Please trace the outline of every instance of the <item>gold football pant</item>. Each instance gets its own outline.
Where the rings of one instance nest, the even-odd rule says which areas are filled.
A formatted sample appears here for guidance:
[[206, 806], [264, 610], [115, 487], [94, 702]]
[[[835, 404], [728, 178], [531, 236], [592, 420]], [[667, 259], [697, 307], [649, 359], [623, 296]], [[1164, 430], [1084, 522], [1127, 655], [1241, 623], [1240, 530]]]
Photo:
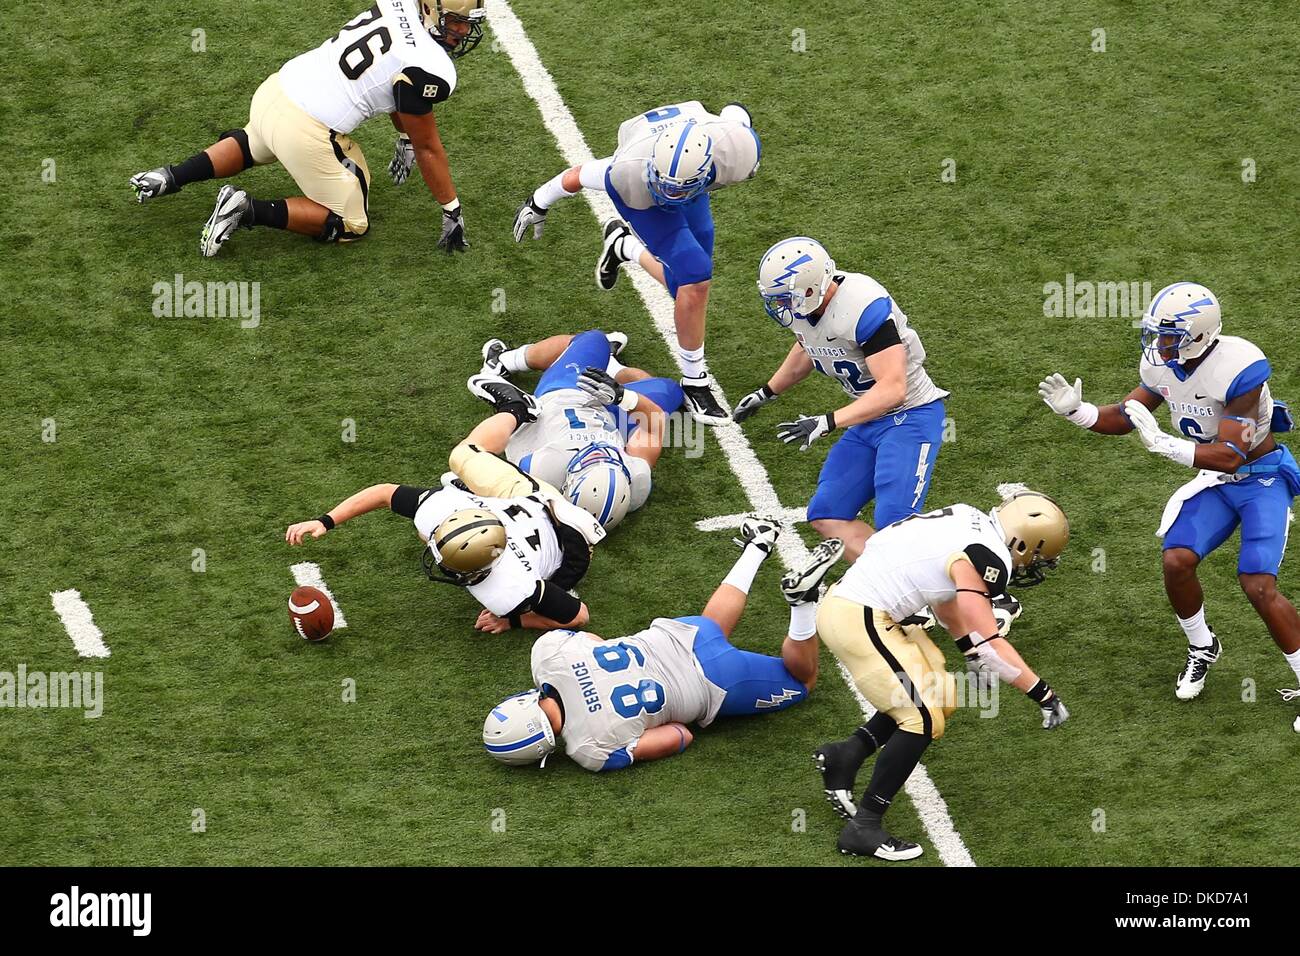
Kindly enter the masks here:
[[944, 656], [920, 626], [900, 626], [886, 613], [837, 596], [833, 587], [818, 608], [817, 631], [821, 639], [849, 671], [857, 688], [875, 708], [894, 719], [901, 730], [938, 739], [944, 734], [947, 716], [956, 708], [956, 687], [954, 675], [946, 671]]
[[259, 165], [279, 161], [290, 174], [306, 196], [339, 216], [346, 231], [339, 238], [344, 241], [358, 238], [368, 230], [368, 195], [370, 176], [361, 148], [350, 136], [334, 132], [308, 114], [286, 95], [277, 72], [266, 79], [253, 96], [246, 132], [253, 161]]

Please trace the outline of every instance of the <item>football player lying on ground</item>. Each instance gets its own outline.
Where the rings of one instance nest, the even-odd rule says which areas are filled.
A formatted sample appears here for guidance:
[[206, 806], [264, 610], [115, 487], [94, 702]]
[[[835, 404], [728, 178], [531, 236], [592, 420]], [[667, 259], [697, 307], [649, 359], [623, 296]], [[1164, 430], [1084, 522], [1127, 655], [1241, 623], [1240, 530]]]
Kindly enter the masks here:
[[[1286, 544], [1293, 497], [1300, 493], [1300, 468], [1291, 452], [1272, 435], [1293, 427], [1286, 405], [1273, 401], [1268, 384], [1272, 369], [1262, 351], [1244, 338], [1221, 335], [1221, 307], [1215, 295], [1198, 283], [1182, 282], [1167, 286], [1153, 298], [1144, 317], [1140, 384], [1121, 403], [1101, 407], [1083, 402], [1079, 378], [1071, 385], [1058, 373], [1040, 383], [1039, 394], [1056, 414], [1100, 434], [1125, 434], [1135, 429], [1147, 450], [1201, 471], [1176, 491], [1167, 504], [1157, 534], [1163, 538], [1163, 574], [1166, 593], [1188, 641], [1187, 660], [1174, 685], [1177, 698], [1190, 700], [1201, 693], [1210, 666], [1220, 658], [1221, 643], [1206, 621], [1203, 591], [1197, 575], [1199, 563], [1241, 527], [1241, 542], [1237, 569], [1239, 584], [1300, 682], [1300, 613], [1277, 588], [1277, 577]], [[1167, 402], [1179, 438], [1163, 433], [1151, 412]], [[1286, 701], [1300, 696], [1300, 690], [1281, 690]]]
[[[574, 335], [559, 335], [510, 350], [497, 338], [484, 345], [484, 371], [468, 380], [469, 391], [493, 405], [497, 413], [478, 425], [466, 440], [479, 447], [505, 456], [535, 478], [561, 490], [568, 500], [588, 511], [608, 529], [618, 524], [630, 510], [642, 508], [651, 491], [651, 472], [661, 454], [667, 416], [682, 406], [682, 390], [677, 383], [619, 363], [611, 343], [621, 352], [627, 337], [593, 330]], [[529, 370], [543, 371], [532, 396], [505, 380], [508, 375]]]
[[[965, 503], [907, 518], [881, 529], [868, 540], [860, 556], [820, 604], [815, 625], [821, 638], [851, 674], [855, 685], [878, 712], [846, 740], [822, 745], [814, 755], [826, 795], [836, 813], [848, 820], [837, 841], [840, 852], [895, 861], [919, 857], [923, 848], [886, 832], [882, 818], [929, 744], [943, 735], [946, 719], [956, 707], [955, 676], [946, 671], [943, 654], [919, 626], [899, 624], [927, 604], [964, 653], [971, 671], [993, 674], [1026, 694], [1041, 708], [1043, 728], [1057, 728], [1070, 713], [1047, 683], [1031, 670], [1008, 641], [999, 637], [990, 601], [1010, 584], [1029, 585], [1042, 581], [1045, 569], [1054, 566], [1068, 539], [1068, 524], [1062, 510], [1047, 496], [1024, 491], [985, 514]], [[855, 807], [852, 794], [858, 771], [869, 756], [878, 752], [868, 788]]]
[[615, 154], [570, 168], [536, 189], [517, 211], [512, 232], [519, 243], [531, 227], [535, 238], [540, 238], [549, 207], [585, 188], [606, 192], [621, 218], [605, 223], [602, 251], [595, 268], [598, 288], [612, 290], [623, 262], [635, 261], [666, 289], [674, 301], [674, 319], [686, 401], [698, 422], [717, 426], [730, 420], [714, 394], [704, 354], [707, 308], [713, 268], [714, 229], [709, 193], [755, 176], [762, 152], [749, 112], [737, 103], [728, 104], [715, 116], [696, 100], [653, 109], [620, 124]]
[[781, 527], [771, 519], [750, 517], [741, 524], [742, 555], [699, 616], [655, 619], [645, 631], [615, 640], [604, 640], [586, 631], [552, 630], [535, 641], [530, 658], [535, 689], [503, 701], [486, 717], [483, 735], [486, 751], [505, 764], [518, 765], [544, 761], [562, 737], [566, 754], [591, 771], [613, 770], [682, 753], [694, 738], [687, 724], [709, 725], [718, 716], [748, 715], [783, 709], [807, 698], [818, 675], [818, 645], [814, 623], [821, 581], [842, 552], [842, 543], [832, 540], [821, 542], [804, 566], [784, 576], [781, 586], [791, 611], [789, 628], [779, 658], [742, 651], [728, 641], [741, 617], [756, 573], [773, 548]]
[[426, 545], [421, 562], [428, 577], [464, 587], [484, 606], [474, 625], [480, 630], [498, 634], [514, 627], [542, 628], [583, 626], [589, 619], [588, 606], [570, 592], [588, 570], [594, 545], [604, 538], [604, 529], [586, 512], [569, 503], [554, 489], [534, 479], [503, 460], [466, 442], [457, 446], [450, 455], [451, 474], [444, 475], [441, 489], [379, 483], [356, 493], [319, 518], [290, 525], [285, 535], [292, 546], [323, 536], [337, 525], [363, 514], [386, 507], [413, 522], [420, 538]]
[[229, 178], [256, 165], [280, 161], [305, 195], [261, 201], [231, 184], [222, 185], [200, 238], [201, 254], [213, 257], [237, 228], [268, 227], [288, 230], [328, 242], [357, 240], [367, 232], [370, 174], [360, 147], [349, 135], [362, 121], [387, 112], [399, 134], [389, 176], [400, 186], [416, 163], [431, 193], [443, 208], [441, 236], [436, 244], [450, 253], [467, 249], [461, 208], [431, 107], [448, 99], [456, 85], [456, 71], [451, 59], [464, 55], [480, 42], [485, 12], [481, 0], [379, 0], [322, 45], [293, 59], [262, 83], [252, 99], [247, 126], [223, 133], [214, 145], [182, 162], [137, 174], [129, 181], [141, 203], [176, 192], [192, 182]]

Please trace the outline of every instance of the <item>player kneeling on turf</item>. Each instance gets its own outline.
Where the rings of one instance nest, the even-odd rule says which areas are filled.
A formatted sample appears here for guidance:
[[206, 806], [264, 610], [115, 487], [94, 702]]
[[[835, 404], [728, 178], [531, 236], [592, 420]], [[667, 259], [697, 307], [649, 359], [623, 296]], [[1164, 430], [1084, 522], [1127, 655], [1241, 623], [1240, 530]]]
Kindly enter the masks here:
[[583, 631], [554, 630], [540, 637], [532, 648], [531, 667], [536, 688], [503, 701], [489, 713], [484, 725], [484, 746], [495, 759], [514, 765], [544, 761], [562, 737], [566, 754], [591, 771], [613, 770], [683, 752], [694, 738], [688, 724], [707, 726], [718, 716], [748, 715], [783, 709], [805, 699], [815, 684], [819, 667], [815, 617], [822, 578], [844, 550], [840, 541], [822, 541], [805, 565], [783, 578], [781, 587], [791, 608], [790, 626], [779, 658], [739, 650], [727, 640], [741, 617], [754, 576], [773, 548], [781, 527], [771, 519], [747, 518], [737, 541], [745, 550], [699, 616], [655, 619], [645, 631], [611, 641]]
[[583, 626], [589, 619], [588, 607], [570, 591], [587, 572], [594, 545], [604, 538], [604, 529], [584, 511], [572, 505], [555, 491], [496, 456], [463, 442], [450, 455], [451, 474], [444, 477], [444, 487], [438, 489], [381, 483], [359, 491], [317, 519], [296, 523], [286, 530], [286, 541], [297, 546], [307, 537], [320, 538], [337, 525], [383, 506], [413, 521], [425, 548], [422, 561], [427, 576], [466, 588], [483, 606], [475, 627], [495, 634], [519, 626], [541, 629], [560, 626]]
[[[814, 755], [828, 800], [839, 815], [850, 821], [841, 832], [837, 846], [846, 854], [902, 861], [922, 855], [921, 846], [890, 835], [883, 827], [883, 816], [931, 741], [943, 736], [946, 719], [956, 707], [955, 678], [946, 672], [943, 655], [920, 627], [899, 624], [927, 604], [966, 656], [970, 670], [990, 673], [1027, 694], [1041, 709], [1044, 729], [1059, 727], [1070, 715], [1059, 698], [1028, 666], [1008, 641], [999, 637], [990, 602], [1010, 584], [1040, 583], [1045, 569], [1054, 566], [1068, 539], [1068, 524], [1062, 510], [1048, 497], [1027, 491], [1007, 500], [987, 514], [964, 504], [906, 518], [880, 530], [868, 540], [861, 555], [821, 603], [816, 619], [818, 634], [851, 674], [855, 685], [878, 712], [846, 740], [821, 746]], [[867, 758], [879, 750], [869, 786], [855, 807], [852, 792], [858, 771]]]
[[[501, 453], [530, 475], [561, 490], [565, 497], [597, 518], [607, 530], [618, 524], [630, 510], [642, 508], [651, 490], [651, 472], [661, 454], [667, 415], [679, 410], [684, 398], [679, 384], [621, 364], [616, 357], [626, 344], [625, 335], [591, 330], [574, 336], [559, 335], [510, 350], [497, 338], [484, 344], [484, 371], [468, 380], [469, 391], [493, 405], [497, 413], [477, 426], [466, 440], [488, 451]], [[531, 396], [505, 378], [530, 369], [544, 372]]]
[[252, 99], [247, 125], [222, 134], [215, 144], [181, 163], [138, 173], [129, 181], [141, 203], [175, 192], [191, 183], [232, 176], [257, 165], [280, 161], [306, 195], [280, 200], [258, 200], [230, 184], [222, 186], [201, 235], [200, 251], [213, 257], [238, 228], [267, 226], [304, 234], [326, 242], [357, 240], [368, 231], [369, 170], [359, 145], [348, 135], [362, 122], [379, 113], [389, 113], [399, 134], [389, 176], [400, 186], [417, 163], [430, 191], [443, 208], [442, 229], [437, 245], [450, 253], [467, 249], [461, 209], [431, 107], [450, 97], [457, 83], [452, 58], [464, 55], [480, 41], [485, 13], [481, 0], [379, 0], [324, 44], [293, 59], [262, 83]]

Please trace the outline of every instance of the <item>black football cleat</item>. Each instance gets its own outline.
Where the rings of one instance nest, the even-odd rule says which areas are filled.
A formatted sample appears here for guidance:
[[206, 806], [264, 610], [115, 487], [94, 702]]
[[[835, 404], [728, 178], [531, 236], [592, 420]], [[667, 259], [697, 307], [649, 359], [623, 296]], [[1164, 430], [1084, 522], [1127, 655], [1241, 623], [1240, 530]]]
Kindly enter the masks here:
[[831, 568], [842, 555], [844, 551], [844, 542], [838, 538], [828, 538], [819, 543], [811, 552], [808, 559], [799, 567], [791, 570], [784, 575], [781, 581], [782, 592], [788, 604], [795, 606], [816, 602], [820, 598], [821, 585]]
[[707, 373], [698, 377], [683, 377], [680, 381], [687, 407], [696, 421], [709, 426], [717, 426], [730, 422], [730, 415], [721, 405], [713, 391], [713, 377]]
[[845, 746], [843, 742], [832, 742], [821, 746], [814, 753], [814, 766], [822, 777], [823, 791], [834, 812], [844, 820], [851, 821], [858, 810], [851, 793], [861, 764], [854, 766], [852, 761], [844, 756]]
[[597, 287], [605, 291], [611, 291], [616, 283], [621, 265], [627, 261], [621, 254], [622, 239], [632, 233], [627, 224], [620, 219], [613, 219], [605, 224], [601, 255], [598, 260], [595, 272]]
[[488, 403], [498, 412], [509, 412], [524, 421], [532, 422], [538, 418], [539, 406], [536, 398], [503, 378], [493, 375], [485, 375], [480, 373], [470, 377], [467, 383], [467, 388], [472, 394]]
[[865, 826], [854, 820], [845, 825], [838, 838], [837, 847], [842, 854], [853, 856], [869, 856], [888, 861], [904, 861], [914, 859], [922, 855], [923, 850], [920, 845], [892, 836], [879, 825]]

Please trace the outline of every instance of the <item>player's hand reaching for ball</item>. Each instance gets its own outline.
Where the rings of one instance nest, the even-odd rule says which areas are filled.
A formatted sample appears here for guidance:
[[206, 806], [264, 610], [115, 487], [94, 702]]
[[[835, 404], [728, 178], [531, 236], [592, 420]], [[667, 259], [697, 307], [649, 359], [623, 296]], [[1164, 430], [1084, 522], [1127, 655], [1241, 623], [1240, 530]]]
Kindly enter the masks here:
[[476, 629], [488, 633], [497, 634], [507, 632], [511, 627], [509, 620], [496, 615], [487, 609], [482, 609], [475, 624]]
[[285, 540], [292, 545], [299, 545], [303, 543], [305, 537], [309, 536], [314, 539], [324, 536], [328, 530], [321, 521], [315, 519], [293, 524], [286, 529]]

